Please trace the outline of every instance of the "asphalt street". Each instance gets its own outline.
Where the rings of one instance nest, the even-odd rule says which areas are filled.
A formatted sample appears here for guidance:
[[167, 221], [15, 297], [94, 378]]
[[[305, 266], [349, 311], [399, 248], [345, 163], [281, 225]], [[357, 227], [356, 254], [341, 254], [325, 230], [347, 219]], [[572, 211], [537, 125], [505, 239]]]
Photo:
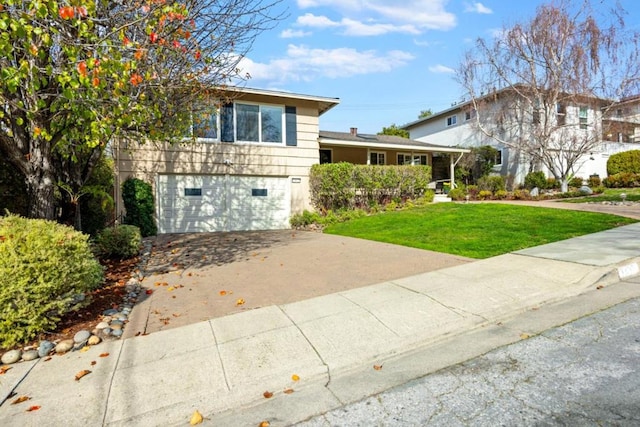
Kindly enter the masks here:
[[620, 426], [640, 425], [640, 299], [635, 299], [486, 354], [352, 404], [334, 410], [297, 425], [301, 427], [350, 426], [583, 426], [605, 425]]

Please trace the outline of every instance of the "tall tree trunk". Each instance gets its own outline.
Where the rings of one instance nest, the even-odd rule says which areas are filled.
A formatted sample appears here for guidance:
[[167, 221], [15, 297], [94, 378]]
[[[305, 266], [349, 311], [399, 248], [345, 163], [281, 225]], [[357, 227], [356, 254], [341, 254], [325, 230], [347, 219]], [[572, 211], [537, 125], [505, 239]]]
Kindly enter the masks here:
[[55, 220], [55, 187], [53, 175], [49, 174], [42, 176], [32, 173], [26, 177], [26, 182], [29, 195], [29, 209], [28, 213], [30, 218], [39, 218], [51, 220]]

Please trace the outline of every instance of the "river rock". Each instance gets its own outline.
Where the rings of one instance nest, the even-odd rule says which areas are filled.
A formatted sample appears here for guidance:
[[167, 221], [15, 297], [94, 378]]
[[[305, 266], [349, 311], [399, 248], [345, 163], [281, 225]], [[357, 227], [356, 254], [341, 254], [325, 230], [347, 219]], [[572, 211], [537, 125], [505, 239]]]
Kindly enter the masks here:
[[61, 354], [59, 353], [64, 353], [70, 350], [74, 347], [74, 340], [72, 339], [68, 339], [66, 340], [60, 341], [55, 347], [55, 352]]
[[113, 336], [118, 337], [122, 336], [123, 332], [122, 329], [114, 329], [111, 333]]
[[10, 350], [3, 354], [0, 360], [3, 364], [11, 364], [15, 363], [19, 361], [22, 355], [22, 351], [18, 349], [14, 350]]
[[591, 195], [593, 194], [593, 190], [588, 186], [584, 185], [582, 186], [581, 186], [579, 191], [580, 191], [581, 194]]
[[43, 357], [47, 356], [55, 346], [52, 342], [45, 340], [44, 340], [40, 342], [38, 349], [38, 356], [42, 358]]
[[27, 350], [29, 351], [25, 351], [22, 355], [22, 360], [25, 361], [29, 361], [37, 359], [39, 357], [38, 352], [39, 351], [33, 350]]
[[107, 316], [111, 316], [117, 314], [118, 312], [118, 310], [114, 309], [108, 309], [103, 312], [103, 315]]
[[121, 330], [123, 327], [123, 325], [121, 324], [111, 324], [111, 329], [114, 330]]
[[96, 336], [97, 335], [93, 335], [88, 339], [87, 344], [90, 345], [90, 346], [99, 344], [101, 341], [100, 337]]
[[83, 343], [87, 341], [91, 335], [92, 334], [88, 331], [86, 330], [82, 330], [77, 332], [74, 336], [73, 341], [78, 344]]
[[109, 323], [104, 321], [102, 321], [96, 325], [96, 329], [101, 330], [99, 329], [103, 329], [109, 327]]

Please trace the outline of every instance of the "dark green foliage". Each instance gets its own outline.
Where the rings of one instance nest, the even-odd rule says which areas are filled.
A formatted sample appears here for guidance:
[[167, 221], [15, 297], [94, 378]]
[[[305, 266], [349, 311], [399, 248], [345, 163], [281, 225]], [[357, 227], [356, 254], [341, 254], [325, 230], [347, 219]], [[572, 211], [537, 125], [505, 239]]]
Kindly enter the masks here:
[[0, 215], [4, 215], [6, 210], [13, 213], [26, 216], [28, 212], [28, 196], [24, 176], [2, 156], [0, 156]]
[[120, 225], [118, 226], [103, 229], [98, 235], [95, 240], [95, 244], [96, 250], [99, 256], [105, 258], [115, 258], [124, 259], [131, 258], [138, 255], [142, 240], [140, 229], [132, 225]]
[[478, 181], [478, 188], [482, 191], [489, 191], [493, 193], [501, 190], [505, 190], [505, 182], [503, 176], [482, 176]]
[[7, 348], [31, 339], [44, 332], [53, 330], [62, 315], [80, 307], [86, 293], [100, 285], [103, 279], [103, 269], [91, 251], [87, 236], [69, 227], [50, 221], [38, 219], [26, 219], [13, 214], [0, 219], [0, 346]]
[[349, 163], [313, 165], [310, 176], [311, 200], [315, 207], [322, 212], [326, 212], [330, 210], [337, 211], [344, 209], [362, 208], [368, 210], [375, 206], [382, 206], [393, 201], [397, 203], [422, 197], [426, 192], [431, 176], [431, 168], [427, 166], [378, 166], [356, 165]]
[[629, 151], [617, 153], [610, 156], [607, 162], [607, 172], [609, 176], [621, 173], [629, 173], [640, 174], [640, 150], [631, 150]]
[[392, 124], [388, 127], [383, 127], [382, 131], [377, 133], [379, 134], [377, 135], [383, 135], [398, 136], [404, 138], [409, 138], [409, 133], [407, 130], [399, 128], [396, 124]]
[[448, 194], [449, 198], [450, 198], [455, 201], [460, 201], [465, 200], [467, 194], [466, 193], [464, 189], [460, 188], [455, 188], [450, 190]]
[[140, 230], [143, 237], [151, 236], [157, 234], [157, 230], [154, 219], [154, 199], [151, 185], [137, 178], [129, 178], [123, 183], [122, 190], [122, 196], [126, 211], [124, 223], [137, 226]]
[[590, 175], [588, 181], [588, 186], [592, 188], [599, 187], [602, 185], [602, 182], [599, 176], [600, 175]]
[[114, 183], [114, 172], [113, 159], [103, 157], [95, 167], [85, 187], [89, 189], [88, 194], [80, 199], [80, 206], [82, 218], [82, 231], [93, 236], [97, 235], [114, 217], [114, 201], [112, 196]]
[[569, 180], [569, 187], [579, 188], [580, 187], [583, 185], [583, 178], [579, 177], [574, 177]]
[[524, 184], [526, 189], [530, 190], [536, 187], [539, 189], [543, 189], [547, 188], [548, 183], [544, 172], [541, 171], [529, 172], [525, 177]]
[[612, 188], [623, 188], [640, 187], [640, 173], [626, 173], [625, 172], [612, 175], [610, 175], [603, 180], [603, 184], [607, 187]]

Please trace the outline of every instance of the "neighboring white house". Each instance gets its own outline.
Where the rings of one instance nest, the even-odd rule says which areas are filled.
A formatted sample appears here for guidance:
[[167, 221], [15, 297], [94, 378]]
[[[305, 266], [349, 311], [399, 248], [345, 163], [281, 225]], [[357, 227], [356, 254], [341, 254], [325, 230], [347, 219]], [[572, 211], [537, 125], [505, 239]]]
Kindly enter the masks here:
[[[550, 171], [541, 164], [537, 164], [524, 152], [514, 148], [515, 142], [521, 141], [525, 144], [536, 135], [541, 126], [550, 124], [558, 149], [568, 149], [561, 142], [576, 139], [591, 139], [588, 150], [578, 160], [572, 170], [572, 176], [587, 178], [591, 175], [607, 176], [606, 165], [608, 157], [614, 153], [640, 148], [640, 97], [624, 100], [611, 107], [611, 103], [601, 99], [590, 97], [570, 97], [571, 101], [536, 107], [516, 99], [511, 90], [502, 90], [480, 100], [478, 115], [471, 101], [462, 101], [443, 111], [407, 124], [401, 127], [409, 131], [411, 139], [436, 145], [468, 147], [491, 146], [499, 150], [493, 172], [510, 178], [514, 184], [523, 183], [526, 174], [533, 170], [541, 170], [551, 177]], [[512, 144], [505, 144], [479, 130], [480, 124], [489, 132]], [[606, 106], [606, 114], [602, 114]], [[577, 142], [576, 147], [582, 143]]]

